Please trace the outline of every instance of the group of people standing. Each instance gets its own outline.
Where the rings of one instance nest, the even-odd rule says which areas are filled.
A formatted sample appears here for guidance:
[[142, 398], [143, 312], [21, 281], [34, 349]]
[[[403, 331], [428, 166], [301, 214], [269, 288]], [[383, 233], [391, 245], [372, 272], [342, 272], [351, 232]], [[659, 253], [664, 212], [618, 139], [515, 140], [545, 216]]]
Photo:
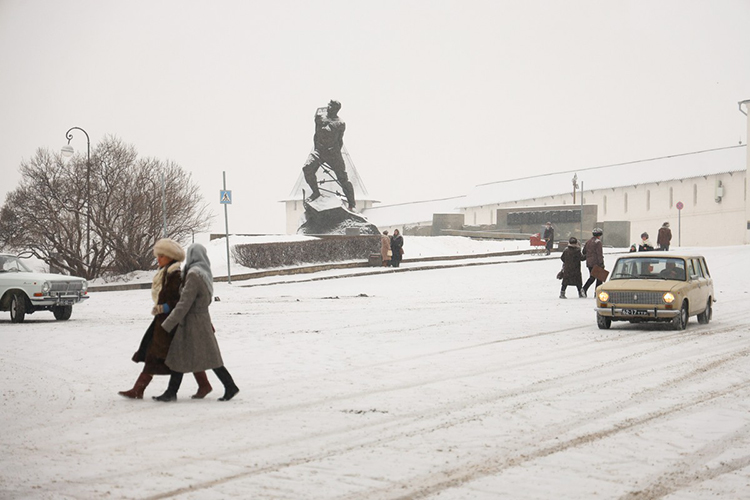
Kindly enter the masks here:
[[229, 401], [240, 391], [223, 362], [208, 309], [213, 299], [213, 277], [207, 252], [203, 245], [194, 244], [189, 247], [186, 254], [178, 243], [165, 237], [156, 243], [153, 250], [159, 268], [152, 282], [151, 292], [154, 305], [151, 311], [154, 319], [144, 334], [140, 346], [131, 359], [135, 362], [144, 362], [144, 367], [131, 390], [118, 392], [122, 397], [141, 400], [154, 375], [170, 375], [168, 386], [163, 394], [152, 398], [158, 401], [167, 402], [176, 400], [184, 373], [193, 373], [199, 388], [192, 399], [202, 399], [213, 390], [205, 372], [211, 368], [223, 384], [225, 391], [219, 401]]
[[[671, 230], [669, 226], [669, 222], [664, 222], [661, 228], [659, 229], [657, 237], [657, 248], [654, 247], [650, 240], [647, 232], [641, 233], [641, 242], [637, 248], [638, 251], [650, 251], [655, 250], [668, 251], [671, 243], [672, 235]], [[631, 252], [636, 252], [636, 244], [633, 244], [630, 249]]]
[[383, 267], [399, 267], [404, 254], [403, 245], [404, 243], [403, 238], [398, 229], [394, 229], [393, 236], [389, 236], [387, 229], [381, 234], [381, 251], [380, 251]]

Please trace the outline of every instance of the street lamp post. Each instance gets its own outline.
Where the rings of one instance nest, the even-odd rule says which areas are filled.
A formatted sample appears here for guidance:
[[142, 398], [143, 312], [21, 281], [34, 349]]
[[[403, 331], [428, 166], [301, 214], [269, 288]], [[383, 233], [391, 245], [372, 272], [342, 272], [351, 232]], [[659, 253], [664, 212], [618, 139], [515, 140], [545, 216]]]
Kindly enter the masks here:
[[72, 156], [74, 150], [70, 143], [73, 137], [71, 132], [74, 130], [79, 130], [84, 133], [87, 139], [87, 153], [86, 172], [87, 172], [86, 181], [86, 256], [85, 260], [87, 271], [90, 271], [90, 198], [90, 139], [88, 133], [83, 129], [79, 127], [71, 127], [66, 133], [66, 137], [68, 141], [67, 145], [63, 146], [61, 149], [63, 156], [68, 157]]

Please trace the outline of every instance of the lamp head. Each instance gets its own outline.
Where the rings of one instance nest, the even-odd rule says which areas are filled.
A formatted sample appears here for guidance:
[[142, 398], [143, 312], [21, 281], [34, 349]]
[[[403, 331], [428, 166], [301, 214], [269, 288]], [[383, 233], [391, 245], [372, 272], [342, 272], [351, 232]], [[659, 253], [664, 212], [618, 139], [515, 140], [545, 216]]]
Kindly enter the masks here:
[[61, 152], [64, 157], [68, 157], [72, 156], [74, 152], [74, 148], [68, 144], [66, 145], [65, 145], [61, 148]]

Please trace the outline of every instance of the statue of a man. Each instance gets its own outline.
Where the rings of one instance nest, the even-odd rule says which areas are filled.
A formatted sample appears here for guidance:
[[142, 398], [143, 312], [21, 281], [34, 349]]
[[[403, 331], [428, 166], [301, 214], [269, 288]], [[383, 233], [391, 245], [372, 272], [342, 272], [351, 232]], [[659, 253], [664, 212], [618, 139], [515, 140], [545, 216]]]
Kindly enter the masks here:
[[338, 182], [342, 187], [350, 209], [355, 209], [354, 190], [346, 172], [341, 150], [343, 146], [343, 136], [345, 129], [345, 123], [337, 116], [342, 104], [332, 99], [325, 108], [318, 108], [315, 115], [314, 148], [303, 167], [304, 177], [312, 192], [309, 198], [312, 202], [320, 196], [316, 173], [322, 163], [326, 163], [334, 172]]

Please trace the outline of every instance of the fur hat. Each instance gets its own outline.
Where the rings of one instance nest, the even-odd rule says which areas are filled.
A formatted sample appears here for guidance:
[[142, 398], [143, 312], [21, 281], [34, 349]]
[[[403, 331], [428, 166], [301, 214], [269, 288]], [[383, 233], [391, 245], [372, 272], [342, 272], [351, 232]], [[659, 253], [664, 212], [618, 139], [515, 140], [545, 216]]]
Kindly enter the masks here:
[[645, 232], [641, 234], [641, 238], [645, 238], [648, 239], [649, 237], [648, 233], [646, 232]]
[[662, 226], [663, 227], [669, 228], [670, 227], [669, 222], [664, 222]]
[[599, 236], [603, 235], [603, 233], [602, 229], [597, 227], [592, 230], [592, 235], [595, 236]]
[[182, 247], [174, 240], [168, 238], [164, 238], [157, 241], [153, 249], [154, 256], [162, 255], [170, 258], [177, 262], [182, 262], [185, 258], [185, 253]]
[[573, 237], [570, 237], [569, 240], [569, 245], [572, 246], [576, 246], [578, 245], [578, 241], [577, 238]]

